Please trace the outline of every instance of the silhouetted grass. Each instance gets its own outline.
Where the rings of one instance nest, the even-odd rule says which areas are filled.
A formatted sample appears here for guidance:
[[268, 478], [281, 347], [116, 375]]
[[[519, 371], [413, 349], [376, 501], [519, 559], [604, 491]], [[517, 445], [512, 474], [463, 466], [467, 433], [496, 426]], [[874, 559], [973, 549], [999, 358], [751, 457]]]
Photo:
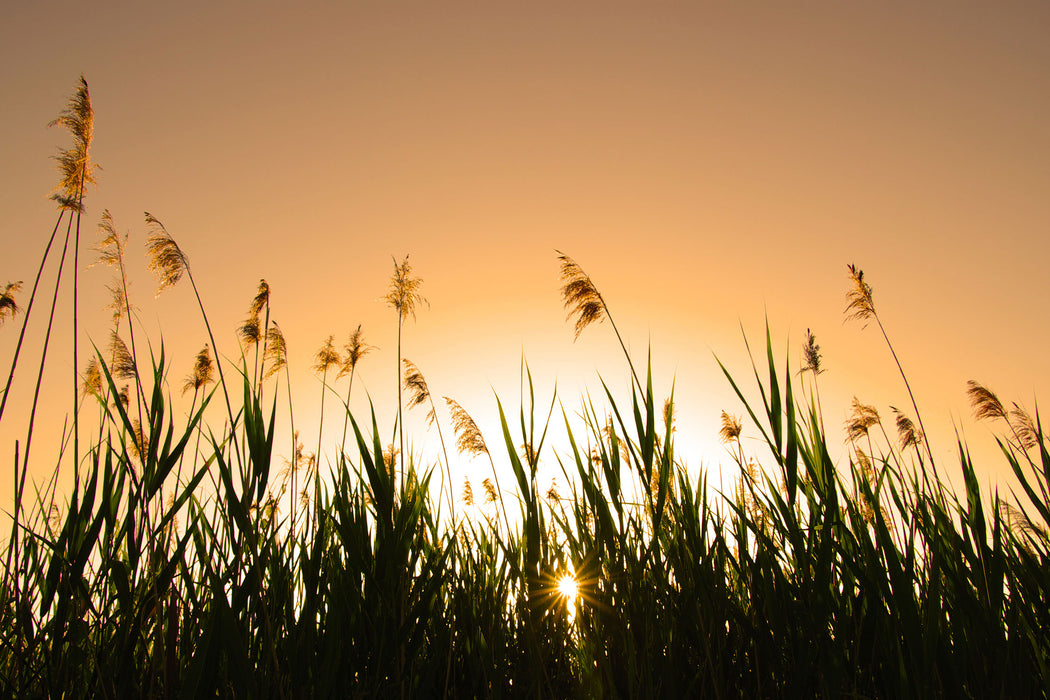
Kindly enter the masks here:
[[[1050, 444], [1039, 420], [1017, 405], [1008, 410], [990, 390], [973, 382], [969, 392], [979, 418], [1000, 422], [1002, 455], [1014, 475], [1013, 498], [981, 493], [967, 447], [957, 446], [965, 491], [959, 496], [927, 472], [919, 430], [900, 421], [895, 442], [884, 432], [877, 409], [857, 402], [844, 436], [824, 432], [816, 390], [804, 401], [789, 361], [775, 357], [767, 328], [764, 352], [752, 362], [759, 401], [748, 402], [743, 383], [726, 371], [745, 418], [723, 413], [722, 434], [739, 465], [739, 487], [712, 497], [704, 475], [688, 474], [675, 454], [674, 397], [658, 409], [650, 370], [643, 382], [628, 354], [629, 402], [587, 400], [579, 416], [536, 405], [531, 374], [525, 366], [517, 411], [496, 400], [502, 435], [485, 437], [459, 403], [447, 398], [459, 451], [477, 456], [500, 443], [513, 481], [488, 485], [493, 511], [444, 508], [441, 495], [455, 492], [445, 451], [432, 464], [383, 444], [375, 414], [341, 402], [355, 444], [329, 446], [330, 472], [302, 455], [297, 440], [284, 471], [273, 464], [278, 397], [263, 394], [263, 381], [287, 363], [286, 341], [269, 319], [269, 287], [264, 283], [243, 328], [241, 360], [213, 381], [208, 347], [199, 354], [183, 389], [195, 392], [188, 417], [174, 413], [164, 378], [172, 366], [161, 344], [151, 345], [148, 364], [133, 352], [96, 353], [82, 393], [100, 409], [79, 479], [58, 508], [19, 489], [0, 599], [0, 692], [7, 696], [134, 697], [1046, 697], [1050, 681]], [[561, 255], [565, 302], [584, 303], [576, 328], [609, 315], [606, 303], [579, 265]], [[189, 267], [186, 257], [155, 218], [147, 218], [157, 237], [152, 262], [166, 284]], [[367, 350], [358, 327], [340, 360], [330, 338], [316, 364], [324, 379], [337, 363], [350, 378]], [[402, 262], [388, 297], [401, 326], [417, 299], [419, 282]], [[418, 367], [405, 361], [410, 403], [435, 405]], [[539, 462], [561, 464], [568, 490], [559, 494], [537, 482]], [[228, 411], [219, 425], [204, 425], [205, 410], [218, 390]], [[572, 602], [558, 594], [557, 579], [572, 571], [581, 595]], [[569, 442], [554, 447], [545, 440], [551, 421], [565, 422]], [[804, 371], [820, 371], [819, 345], [807, 335]], [[849, 439], [849, 464], [836, 469], [828, 447]], [[748, 455], [739, 440], [743, 430], [759, 433], [764, 449]], [[308, 462], [301, 487], [295, 480], [302, 461]]]

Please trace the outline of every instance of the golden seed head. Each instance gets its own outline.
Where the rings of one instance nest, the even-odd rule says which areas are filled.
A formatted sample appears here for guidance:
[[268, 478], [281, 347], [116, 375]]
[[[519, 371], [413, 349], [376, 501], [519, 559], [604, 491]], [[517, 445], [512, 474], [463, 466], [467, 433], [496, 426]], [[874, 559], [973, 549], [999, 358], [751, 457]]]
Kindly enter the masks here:
[[158, 281], [157, 295], [166, 288], [177, 283], [189, 268], [188, 260], [177, 244], [160, 221], [147, 211], [144, 217], [151, 232], [147, 238], [146, 244], [149, 260], [148, 267], [155, 275]]
[[561, 262], [562, 296], [564, 305], [569, 311], [567, 321], [575, 315], [574, 340], [578, 338], [584, 329], [590, 324], [604, 320], [605, 312], [604, 302], [592, 280], [573, 259], [557, 250]]
[[863, 271], [851, 263], [848, 267], [852, 287], [847, 294], [846, 320], [855, 320], [867, 321], [876, 316], [873, 302], [872, 287], [864, 281]]
[[457, 436], [457, 448], [460, 453], [467, 453], [474, 456], [484, 453], [488, 455], [488, 449], [481, 433], [475, 422], [460, 404], [448, 397], [444, 397], [449, 407], [454, 430]]

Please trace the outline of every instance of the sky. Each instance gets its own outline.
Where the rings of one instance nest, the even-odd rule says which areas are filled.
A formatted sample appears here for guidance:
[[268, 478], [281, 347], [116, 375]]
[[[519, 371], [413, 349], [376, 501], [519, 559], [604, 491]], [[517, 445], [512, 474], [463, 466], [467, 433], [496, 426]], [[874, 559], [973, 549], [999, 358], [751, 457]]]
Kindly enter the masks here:
[[[879, 314], [913, 389], [940, 465], [957, 465], [956, 433], [975, 451], [983, 484], [1007, 490], [1011, 480], [987, 424], [974, 422], [964, 389], [972, 378], [1032, 410], [1049, 391], [1046, 260], [1050, 247], [1050, 6], [1043, 2], [565, 3], [312, 3], [21, 3], [7, 10], [0, 32], [0, 217], [3, 232], [0, 282], [24, 280], [24, 304], [57, 212], [47, 197], [57, 182], [52, 156], [69, 143], [66, 133], [49, 127], [84, 74], [96, 113], [92, 157], [102, 167], [86, 201], [79, 266], [81, 355], [108, 338], [105, 288], [113, 271], [91, 266], [103, 209], [130, 238], [133, 306], [156, 351], [163, 344], [175, 393], [207, 338], [187, 282], [160, 294], [145, 267], [143, 211], [161, 220], [186, 254], [225, 361], [240, 360], [236, 334], [261, 277], [272, 287], [272, 313], [288, 340], [295, 422], [308, 452], [316, 448], [322, 384], [309, 366], [329, 333], [340, 347], [358, 323], [375, 351], [361, 363], [351, 405], [365, 418], [370, 397], [386, 436], [396, 407], [397, 315], [382, 301], [395, 263], [408, 255], [429, 304], [404, 326], [403, 353], [420, 367], [435, 397], [452, 396], [475, 417], [500, 463], [497, 399], [517, 413], [522, 359], [530, 366], [543, 416], [557, 389], [552, 436], [588, 395], [600, 404], [603, 378], [619, 398], [629, 391], [624, 357], [608, 323], [588, 328], [576, 342], [559, 295], [558, 249], [573, 257], [595, 281], [640, 368], [651, 354], [656, 395], [676, 395], [679, 458], [692, 470], [735, 469], [718, 436], [721, 411], [745, 414], [715, 360], [720, 359], [752, 397], [757, 396], [743, 337], [761, 353], [768, 319], [778, 363], [797, 369], [806, 329], [812, 329], [825, 355], [819, 390], [830, 443], [838, 446], [852, 397], [876, 406], [889, 425], [892, 405], [911, 413], [907, 392], [878, 328], [844, 320], [850, 262], [864, 270]], [[62, 293], [34, 440], [32, 474], [40, 481], [53, 470], [71, 397], [70, 302]], [[15, 440], [23, 445], [49, 299], [38, 300], [0, 431], [0, 503], [9, 504]], [[433, 455], [439, 439], [416, 408], [407, 421], [413, 450]], [[0, 366], [9, 367], [21, 317], [0, 327]], [[326, 400], [328, 445], [342, 432], [331, 393]], [[745, 450], [761, 456], [755, 427], [744, 424]], [[479, 466], [453, 457], [458, 475], [485, 476]], [[439, 422], [451, 442], [451, 428], [442, 405]], [[560, 474], [552, 452], [544, 476]], [[43, 288], [55, 285], [52, 262]]]

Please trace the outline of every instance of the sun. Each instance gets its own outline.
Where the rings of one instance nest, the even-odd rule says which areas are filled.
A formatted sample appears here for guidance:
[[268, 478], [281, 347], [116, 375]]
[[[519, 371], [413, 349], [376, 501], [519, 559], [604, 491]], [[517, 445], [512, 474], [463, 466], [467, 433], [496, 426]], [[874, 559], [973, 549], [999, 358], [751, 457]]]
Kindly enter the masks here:
[[557, 584], [557, 589], [560, 595], [569, 600], [574, 600], [578, 594], [578, 584], [574, 577], [569, 574], [565, 574], [558, 579]]

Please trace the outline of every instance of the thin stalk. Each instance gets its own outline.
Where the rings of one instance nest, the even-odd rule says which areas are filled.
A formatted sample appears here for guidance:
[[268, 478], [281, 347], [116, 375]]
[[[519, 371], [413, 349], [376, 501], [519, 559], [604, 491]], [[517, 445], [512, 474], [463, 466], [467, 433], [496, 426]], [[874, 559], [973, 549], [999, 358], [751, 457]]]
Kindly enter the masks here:
[[349, 409], [352, 388], [355, 370], [357, 368], [351, 368], [347, 393], [346, 404], [346, 412], [344, 416], [344, 424], [341, 445], [341, 453], [345, 451], [345, 444], [347, 432], [347, 428], [350, 414], [350, 407]]
[[934, 480], [939, 483], [939, 477], [929, 443], [928, 434], [924, 426], [918, 406], [906, 375], [881, 321], [876, 312], [873, 316], [881, 332], [902, 377], [916, 416], [920, 429], [923, 434], [923, 443], [926, 449], [934, 475]]
[[[402, 408], [403, 401], [402, 396], [401, 367], [401, 339], [403, 322], [401, 313], [399, 311], [398, 322], [397, 355], [397, 374], [398, 402], [397, 421], [399, 433], [400, 447], [400, 453], [403, 458], [404, 452], [404, 436], [403, 431]], [[400, 486], [404, 487], [403, 478]]]
[[82, 168], [78, 190], [77, 199], [73, 265], [73, 316], [72, 320], [73, 368], [73, 438], [74, 448], [73, 452], [74, 474], [74, 481], [79, 484], [79, 407], [78, 403], [79, 387], [78, 322], [78, 271], [80, 228], [83, 206], [84, 171]]
[[[48, 324], [44, 341], [28, 426], [25, 450], [23, 457], [24, 469], [28, 467], [36, 411], [39, 403], [39, 395], [42, 385], [42, 381], [51, 335], [65, 261], [68, 249], [69, 240], [72, 229], [72, 217], [70, 217], [55, 284]], [[20, 501], [15, 507], [21, 509]]]
[[0, 422], [2, 419], [11, 387], [18, 360], [28, 325], [36, 294], [44, 268], [59, 227], [66, 212], [64, 208], [59, 215], [42, 257], [26, 309], [23, 315], [23, 319], [11, 366], [3, 395], [0, 399]]

